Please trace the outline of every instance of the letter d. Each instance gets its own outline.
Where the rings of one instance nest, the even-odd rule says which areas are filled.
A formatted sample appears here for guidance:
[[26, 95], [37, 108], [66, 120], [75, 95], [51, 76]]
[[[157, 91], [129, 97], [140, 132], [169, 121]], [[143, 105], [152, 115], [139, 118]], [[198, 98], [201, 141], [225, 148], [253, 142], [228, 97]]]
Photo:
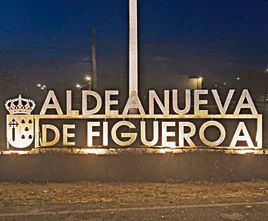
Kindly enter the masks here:
[[[42, 146], [45, 147], [49, 146], [53, 146], [59, 142], [60, 137], [60, 133], [57, 127], [56, 127], [52, 125], [42, 125]], [[52, 130], [54, 132], [55, 136], [53, 140], [51, 141], [47, 141], [47, 133], [48, 129]]]

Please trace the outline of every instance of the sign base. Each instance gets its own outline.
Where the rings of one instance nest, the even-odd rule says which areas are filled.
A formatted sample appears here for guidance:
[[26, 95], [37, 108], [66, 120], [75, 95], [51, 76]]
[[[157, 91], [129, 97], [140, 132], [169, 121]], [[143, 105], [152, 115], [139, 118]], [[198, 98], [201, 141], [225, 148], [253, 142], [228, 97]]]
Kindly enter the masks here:
[[181, 154], [174, 154], [167, 152], [164, 154], [144, 154], [145, 149], [141, 149], [130, 151], [122, 151], [121, 154], [99, 155], [93, 154], [88, 152], [86, 156], [80, 149], [76, 149], [77, 152], [71, 153], [72, 150], [64, 150], [60, 149], [39, 149], [44, 154], [36, 153], [31, 153], [21, 156], [22, 152], [18, 153], [14, 152], [5, 152], [0, 155], [0, 170], [5, 172], [0, 173], [0, 182], [76, 182], [81, 181], [104, 182], [184, 182], [205, 180], [211, 182], [233, 182], [237, 181], [268, 180], [268, 175], [267, 171], [268, 165], [268, 152], [266, 149], [264, 154], [259, 155], [247, 154], [242, 156], [238, 154], [234, 155], [216, 151], [210, 152], [206, 150], [192, 152], [188, 152]]

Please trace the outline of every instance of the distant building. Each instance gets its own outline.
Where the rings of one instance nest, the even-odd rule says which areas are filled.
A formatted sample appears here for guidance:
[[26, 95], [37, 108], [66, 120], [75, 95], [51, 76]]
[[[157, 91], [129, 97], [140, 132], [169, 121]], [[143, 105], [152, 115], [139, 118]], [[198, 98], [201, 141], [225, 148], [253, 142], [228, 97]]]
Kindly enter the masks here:
[[[197, 77], [190, 77], [186, 75], [166, 74], [154, 74], [145, 74], [139, 76], [139, 90], [146, 91], [153, 89], [158, 90], [173, 89], [177, 89], [181, 90], [190, 89], [194, 90], [197, 89], [202, 89], [203, 85], [203, 78]], [[117, 89], [128, 92], [128, 77], [123, 74], [113, 74], [109, 75], [101, 76], [99, 80], [100, 82], [100, 92], [108, 89]]]
[[188, 88], [190, 89], [194, 89], [192, 90], [197, 89], [202, 89], [203, 85], [203, 79], [202, 77], [196, 78], [198, 77], [189, 77], [188, 80], [188, 85], [189, 83]]

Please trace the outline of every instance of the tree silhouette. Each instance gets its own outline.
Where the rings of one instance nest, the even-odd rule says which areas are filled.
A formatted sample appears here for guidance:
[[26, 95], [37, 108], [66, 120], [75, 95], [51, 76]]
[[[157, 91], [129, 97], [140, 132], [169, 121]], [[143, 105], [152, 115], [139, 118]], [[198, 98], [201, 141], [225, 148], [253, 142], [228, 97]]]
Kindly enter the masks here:
[[252, 94], [254, 94], [257, 100], [260, 100], [261, 97], [263, 97], [262, 103], [263, 109], [264, 111], [266, 108], [266, 101], [268, 97], [267, 95], [268, 93], [267, 80], [268, 82], [268, 73], [265, 72], [254, 68], [243, 69], [241, 76], [240, 74], [239, 79], [236, 83], [237, 83], [237, 88], [244, 89], [242, 88], [246, 88], [250, 90]]

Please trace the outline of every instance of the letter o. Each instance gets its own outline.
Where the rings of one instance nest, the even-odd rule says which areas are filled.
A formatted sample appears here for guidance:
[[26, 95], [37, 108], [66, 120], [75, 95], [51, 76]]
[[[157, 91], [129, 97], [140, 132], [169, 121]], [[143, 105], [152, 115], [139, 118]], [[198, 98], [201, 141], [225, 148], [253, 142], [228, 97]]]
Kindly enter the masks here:
[[[206, 145], [210, 147], [214, 147], [219, 146], [223, 142], [226, 137], [226, 131], [222, 124], [216, 121], [209, 121], [205, 123], [201, 126], [199, 133], [200, 138], [202, 142]], [[214, 126], [218, 128], [220, 131], [220, 136], [218, 140], [214, 141], [209, 141], [205, 136], [205, 131], [209, 126]]]

